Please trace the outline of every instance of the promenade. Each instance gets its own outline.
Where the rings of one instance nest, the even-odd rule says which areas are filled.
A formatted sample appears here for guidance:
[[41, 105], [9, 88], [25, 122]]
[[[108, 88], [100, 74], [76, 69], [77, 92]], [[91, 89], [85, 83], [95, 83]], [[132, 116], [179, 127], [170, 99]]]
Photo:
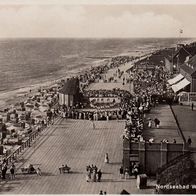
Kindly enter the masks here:
[[175, 139], [177, 143], [183, 143], [183, 141], [179, 133], [180, 133], [177, 125], [169, 105], [160, 105], [151, 109], [150, 113], [147, 116], [147, 118], [151, 118], [153, 121], [156, 117], [157, 118], [160, 120], [160, 128], [155, 128], [154, 125], [150, 128], [145, 129], [143, 134], [145, 139], [149, 140], [150, 138], [154, 138], [155, 143], [156, 142], [159, 142], [164, 139], [166, 139], [171, 143], [173, 143], [174, 138]]
[[[153, 193], [152, 185], [155, 184], [153, 180], [148, 180], [149, 189], [138, 190], [136, 186], [136, 180], [132, 178], [127, 180], [119, 178], [119, 167], [121, 166], [122, 156], [122, 138], [120, 137], [123, 132], [125, 121], [98, 121], [94, 123], [96, 127], [94, 130], [91, 121], [85, 120], [58, 119], [55, 124], [48, 129], [42, 132], [38, 140], [22, 155], [22, 159], [17, 165], [17, 167], [22, 167], [27, 164], [31, 163], [40, 167], [42, 171], [42, 176], [30, 175], [24, 175], [20, 174], [20, 169], [17, 171], [18, 173], [15, 180], [1, 181], [0, 186], [0, 193], [3, 194], [98, 194], [100, 190], [106, 191], [109, 194], [119, 194], [124, 189], [131, 193], [138, 193], [142, 194], [147, 193]], [[86, 166], [90, 164], [95, 164], [101, 169], [103, 173], [101, 182], [86, 182], [85, 178], [86, 170]], [[68, 174], [60, 174], [58, 169], [62, 164], [66, 164], [71, 167], [72, 173]], [[109, 155], [110, 163], [105, 165], [104, 161], [104, 155], [107, 151]]]

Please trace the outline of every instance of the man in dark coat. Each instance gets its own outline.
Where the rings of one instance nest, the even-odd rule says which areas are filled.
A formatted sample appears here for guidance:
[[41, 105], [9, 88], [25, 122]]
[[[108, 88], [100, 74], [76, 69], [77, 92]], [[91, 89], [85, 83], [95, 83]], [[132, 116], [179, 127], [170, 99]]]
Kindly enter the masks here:
[[187, 141], [188, 145], [190, 146], [192, 142], [191, 137], [190, 139], [190, 135]]
[[101, 168], [97, 173], [97, 181], [100, 182], [101, 180], [102, 175]]
[[5, 162], [2, 167], [2, 179], [6, 179], [6, 178], [5, 175], [6, 177], [7, 168], [7, 164]]

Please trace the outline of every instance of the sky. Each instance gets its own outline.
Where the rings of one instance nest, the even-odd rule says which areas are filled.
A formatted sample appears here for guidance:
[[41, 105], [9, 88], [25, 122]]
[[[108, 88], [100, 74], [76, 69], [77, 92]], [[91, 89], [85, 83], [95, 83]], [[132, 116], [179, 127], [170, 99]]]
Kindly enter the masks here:
[[[149, 5], [146, 0], [129, 3], [132, 1], [110, 1], [112, 0], [98, 1], [95, 3], [85, 1], [73, 1], [73, 3], [65, 3], [66, 1], [35, 1], [8, 0], [4, 1], [0, 0], [0, 38], [33, 37], [55, 37], [98, 38], [115, 38], [144, 37], [196, 37], [196, 24], [195, 20], [196, 16], [196, 2], [181, 1], [176, 3], [171, 0], [164, 3], [160, 1], [159, 4], [152, 1]], [[179, 33], [179, 29], [183, 29], [183, 34]]]

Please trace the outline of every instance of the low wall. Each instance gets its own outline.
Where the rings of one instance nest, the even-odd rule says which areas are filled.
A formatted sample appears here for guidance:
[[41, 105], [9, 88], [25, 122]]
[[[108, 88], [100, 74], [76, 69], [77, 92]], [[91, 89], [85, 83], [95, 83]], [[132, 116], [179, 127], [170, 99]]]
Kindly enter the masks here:
[[141, 171], [146, 174], [152, 176], [156, 175], [157, 169], [161, 167], [180, 155], [181, 155], [188, 151], [186, 146], [183, 144], [163, 143], [149, 143], [141, 142], [137, 143], [129, 142], [129, 140], [125, 139], [124, 138], [123, 147], [123, 163], [124, 169], [126, 168], [130, 169], [131, 162], [133, 162], [135, 157], [135, 161], [139, 161], [141, 167]]

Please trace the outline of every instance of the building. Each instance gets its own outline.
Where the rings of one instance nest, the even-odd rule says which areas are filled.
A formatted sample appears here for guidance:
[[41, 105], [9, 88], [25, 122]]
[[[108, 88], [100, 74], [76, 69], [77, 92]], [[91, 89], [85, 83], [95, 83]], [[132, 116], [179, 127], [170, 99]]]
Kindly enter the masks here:
[[188, 59], [193, 57], [196, 53], [196, 47], [195, 43], [193, 43], [189, 45], [179, 44], [177, 46], [177, 50], [174, 54], [172, 59], [172, 63], [174, 68], [175, 69], [179, 71], [182, 64], [184, 64], [185, 61], [188, 61]]
[[182, 90], [186, 91], [187, 92], [196, 92], [196, 55], [190, 59], [184, 62], [180, 67], [180, 73], [176, 76], [168, 81], [168, 83], [173, 86], [171, 86], [174, 92], [176, 92], [176, 93]]
[[172, 73], [179, 72], [180, 70], [180, 66], [185, 62], [189, 60], [189, 58], [192, 58], [196, 53], [196, 43], [191, 43], [193, 44], [186, 45], [182, 44], [178, 44], [176, 48], [177, 49], [171, 48], [171, 50], [172, 54], [165, 56], [165, 66], [168, 71]]
[[179, 97], [179, 102], [185, 104], [190, 104], [190, 102], [196, 102], [196, 55], [193, 56], [193, 57], [188, 60], [180, 66], [180, 73], [176, 76], [168, 81], [168, 82], [175, 93], [178, 93]]
[[74, 106], [77, 102], [79, 99], [80, 98], [79, 93], [79, 82], [78, 78], [69, 78], [69, 80], [68, 78], [66, 82], [65, 80], [63, 87], [59, 90], [59, 104], [62, 105], [66, 105], [67, 107]]
[[182, 64], [180, 68], [180, 72], [184, 77], [185, 78], [190, 82], [190, 92], [196, 92], [196, 56], [195, 54], [192, 58], [183, 64]]

